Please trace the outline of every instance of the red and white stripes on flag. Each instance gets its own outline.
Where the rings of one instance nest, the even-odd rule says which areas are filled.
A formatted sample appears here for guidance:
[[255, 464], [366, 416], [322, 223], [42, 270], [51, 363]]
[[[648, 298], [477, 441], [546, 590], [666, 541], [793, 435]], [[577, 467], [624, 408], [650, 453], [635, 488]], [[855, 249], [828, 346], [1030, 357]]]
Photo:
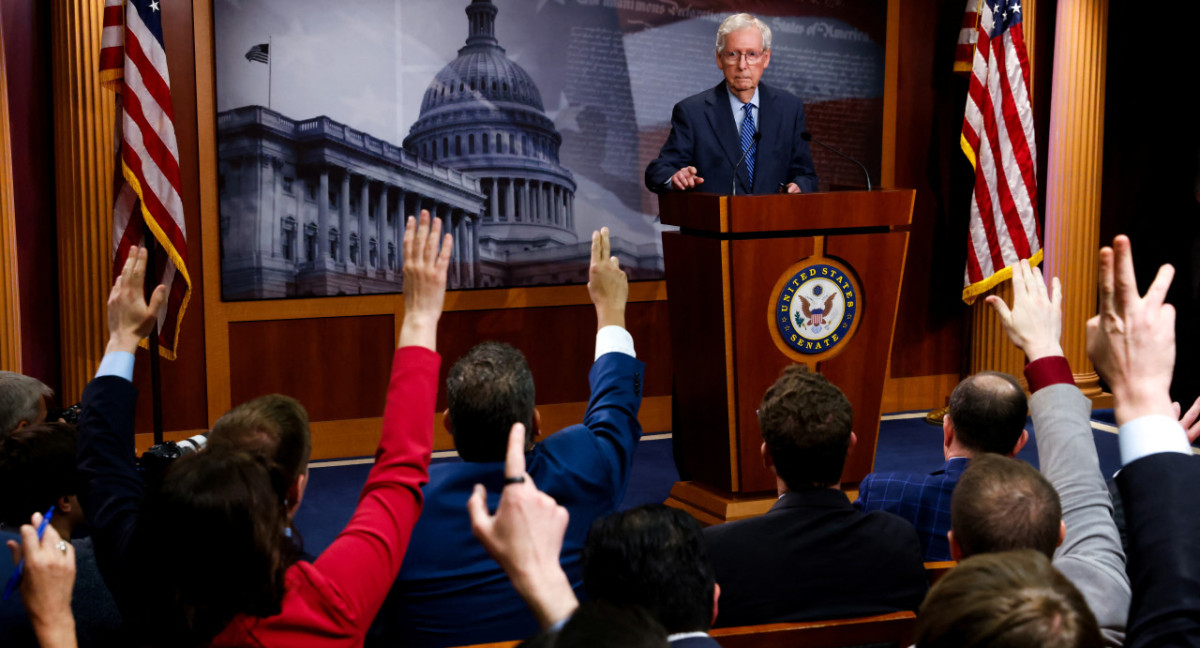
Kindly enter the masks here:
[[1029, 88], [1029, 64], [1022, 29], [1021, 0], [979, 0], [977, 37], [961, 139], [961, 147], [975, 169], [975, 182], [970, 213], [969, 238], [963, 297], [967, 303], [1011, 276], [1011, 267], [1026, 257], [1035, 265], [1042, 259], [1037, 211], [1036, 148]]
[[144, 230], [148, 228], [157, 244], [156, 266], [147, 274], [168, 287], [168, 302], [158, 317], [158, 332], [161, 356], [175, 359], [179, 330], [192, 290], [187, 265], [186, 232], [180, 190], [179, 156], [175, 135], [168, 69], [163, 45], [160, 0], [106, 0], [100, 59], [101, 82], [118, 92], [116, 151], [119, 166], [115, 187], [113, 243], [113, 279], [118, 276], [130, 248], [143, 243]]
[[977, 41], [978, 19], [978, 7], [982, 0], [967, 0], [966, 8], [960, 29], [957, 43], [953, 68], [955, 72], [961, 73], [965, 76], [972, 72], [975, 49]]

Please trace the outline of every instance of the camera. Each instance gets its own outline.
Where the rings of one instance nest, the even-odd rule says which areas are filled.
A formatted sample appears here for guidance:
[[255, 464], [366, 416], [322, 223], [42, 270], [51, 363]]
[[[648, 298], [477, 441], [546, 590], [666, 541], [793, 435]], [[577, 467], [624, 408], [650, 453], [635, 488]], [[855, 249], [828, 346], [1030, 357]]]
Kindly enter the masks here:
[[208, 441], [208, 431], [177, 442], [173, 441], [166, 441], [155, 445], [145, 451], [138, 459], [138, 466], [143, 475], [144, 482], [148, 485], [155, 485], [161, 482], [161, 478], [167, 468], [177, 459], [203, 450]]
[[47, 411], [47, 415], [45, 420], [49, 422], [62, 421], [77, 426], [81, 410], [81, 404], [77, 403], [65, 408], [52, 408]]

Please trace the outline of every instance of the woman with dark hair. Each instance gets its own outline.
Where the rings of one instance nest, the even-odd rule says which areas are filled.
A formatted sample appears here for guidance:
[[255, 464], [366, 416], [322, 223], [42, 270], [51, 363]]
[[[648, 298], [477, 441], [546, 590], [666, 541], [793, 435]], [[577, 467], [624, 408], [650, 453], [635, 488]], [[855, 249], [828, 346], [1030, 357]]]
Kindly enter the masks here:
[[294, 477], [264, 453], [221, 446], [180, 459], [168, 469], [160, 489], [145, 498], [133, 461], [133, 413], [136, 395], [128, 376], [112, 366], [131, 361], [138, 341], [148, 333], [166, 291], [160, 286], [147, 304], [141, 294], [146, 252], [131, 254], [109, 297], [109, 348], [98, 374], [85, 391], [80, 423], [79, 466], [90, 485], [84, 490], [102, 569], [122, 604], [139, 622], [143, 640], [154, 645], [358, 646], [395, 578], [422, 504], [421, 486], [427, 481], [440, 357], [436, 354], [436, 330], [443, 303], [452, 240], [447, 233], [438, 251], [441, 223], [422, 211], [419, 225], [410, 216], [404, 235], [405, 316], [393, 365], [377, 458], [351, 521], [325, 552], [314, 562], [299, 561], [284, 531], [289, 517], [288, 482]]

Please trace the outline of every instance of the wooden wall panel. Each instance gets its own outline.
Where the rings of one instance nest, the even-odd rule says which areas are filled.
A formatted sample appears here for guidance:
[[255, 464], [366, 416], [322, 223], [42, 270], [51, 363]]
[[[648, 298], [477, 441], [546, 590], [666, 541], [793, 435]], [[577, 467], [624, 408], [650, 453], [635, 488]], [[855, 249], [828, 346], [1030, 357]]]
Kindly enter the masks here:
[[[524, 353], [535, 379], [537, 404], [563, 403], [587, 401], [590, 393], [588, 373], [593, 362], [596, 330], [594, 306], [589, 305], [538, 308], [450, 312], [443, 315], [439, 329], [439, 349], [443, 356], [442, 384], [451, 365], [475, 344], [489, 339], [514, 345]], [[671, 365], [669, 328], [665, 301], [629, 303], [626, 315], [628, 329], [633, 337], [637, 354], [647, 365], [643, 389], [644, 396], [658, 396], [671, 394]], [[439, 389], [438, 410], [445, 407], [445, 390]]]
[[0, 370], [17, 371], [21, 370], [19, 288], [17, 280], [17, 253], [15, 235], [15, 205], [13, 195], [13, 162], [11, 145], [6, 66], [6, 60], [4, 48], [3, 12], [0, 8]]
[[964, 345], [963, 333], [962, 276], [965, 261], [966, 221], [971, 177], [970, 166], [958, 147], [967, 87], [966, 78], [952, 73], [952, 59], [964, 9], [963, 2], [947, 0], [904, 1], [900, 27], [895, 187], [917, 189], [899, 314], [891, 358], [891, 377], [900, 378], [959, 372]]
[[395, 323], [392, 316], [372, 316], [233, 323], [230, 328], [231, 399], [235, 405], [262, 394], [281, 393], [298, 399], [307, 408], [312, 421], [381, 417], [395, 346]]
[[4, 0], [1, 18], [4, 34], [4, 64], [9, 100], [7, 105], [12, 164], [8, 166], [13, 180], [14, 234], [18, 245], [13, 249], [17, 265], [11, 271], [6, 267], [7, 278], [19, 283], [19, 295], [13, 297], [20, 310], [20, 324], [12, 331], [19, 331], [21, 342], [21, 372], [39, 379], [57, 391], [61, 389], [59, 346], [59, 308], [57, 266], [58, 262], [55, 217], [53, 103], [51, 76], [50, 4], [44, 0]]

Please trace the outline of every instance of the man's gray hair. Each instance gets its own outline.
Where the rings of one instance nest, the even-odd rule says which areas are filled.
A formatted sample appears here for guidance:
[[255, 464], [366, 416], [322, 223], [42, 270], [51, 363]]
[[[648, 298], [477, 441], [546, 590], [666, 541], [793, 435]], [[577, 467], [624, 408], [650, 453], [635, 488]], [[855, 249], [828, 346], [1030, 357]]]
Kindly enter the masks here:
[[762, 37], [762, 52], [771, 51], [772, 33], [768, 25], [763, 21], [750, 14], [742, 13], [729, 16], [721, 24], [718, 30], [716, 40], [716, 52], [720, 53], [724, 50], [726, 38], [730, 33], [744, 29], [754, 27], [758, 28]]
[[0, 436], [6, 435], [16, 428], [23, 421], [30, 423], [36, 422], [41, 412], [39, 406], [42, 399], [53, 396], [53, 390], [37, 379], [17, 373], [6, 371], [0, 371]]

